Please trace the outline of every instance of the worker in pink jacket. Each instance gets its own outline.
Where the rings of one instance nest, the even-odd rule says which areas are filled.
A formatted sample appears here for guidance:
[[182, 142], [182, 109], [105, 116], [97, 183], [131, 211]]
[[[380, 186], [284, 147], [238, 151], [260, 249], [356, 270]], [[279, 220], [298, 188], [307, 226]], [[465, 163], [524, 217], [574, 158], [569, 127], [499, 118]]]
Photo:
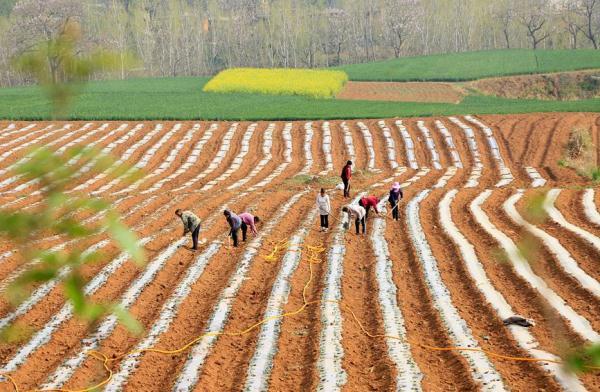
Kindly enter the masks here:
[[254, 235], [257, 235], [258, 233], [256, 226], [256, 224], [260, 222], [260, 218], [258, 216], [254, 216], [247, 212], [243, 212], [245, 213], [239, 214], [239, 217], [242, 221], [241, 225], [242, 233], [242, 239], [245, 243], [247, 236], [247, 231], [249, 227]]

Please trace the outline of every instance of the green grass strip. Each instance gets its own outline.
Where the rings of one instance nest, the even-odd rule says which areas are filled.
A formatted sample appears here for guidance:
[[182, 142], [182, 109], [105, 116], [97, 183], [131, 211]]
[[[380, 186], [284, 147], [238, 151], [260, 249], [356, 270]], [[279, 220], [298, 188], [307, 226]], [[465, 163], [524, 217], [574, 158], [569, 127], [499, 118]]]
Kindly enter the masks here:
[[482, 51], [424, 56], [408, 57], [383, 61], [343, 66], [338, 68], [345, 71], [349, 75], [350, 80], [359, 81], [468, 81], [482, 78], [526, 74], [561, 72], [588, 69], [600, 69], [600, 51], [591, 49], [563, 50], [544, 50], [512, 49], [506, 50]]

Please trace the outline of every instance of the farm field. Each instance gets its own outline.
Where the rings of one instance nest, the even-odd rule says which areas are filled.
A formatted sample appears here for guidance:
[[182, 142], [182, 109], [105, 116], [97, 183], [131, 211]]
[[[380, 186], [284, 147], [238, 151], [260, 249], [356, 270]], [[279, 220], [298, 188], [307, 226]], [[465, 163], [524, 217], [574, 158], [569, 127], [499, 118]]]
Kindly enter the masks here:
[[252, 93], [276, 95], [297, 95], [320, 99], [332, 98], [341, 90], [348, 78], [346, 74], [341, 71], [301, 69], [272, 69], [250, 68], [233, 68], [222, 71], [211, 79], [203, 88], [203, 92], [226, 93]]
[[[382, 118], [399, 116], [412, 117], [442, 115], [531, 113], [536, 112], [600, 112], [600, 99], [593, 99], [574, 101], [560, 101], [507, 99], [474, 94], [467, 95], [460, 104], [370, 101], [329, 99], [325, 100], [298, 96], [286, 96], [254, 94], [222, 94], [201, 92], [208, 78], [182, 77], [178, 78], [153, 78], [112, 81], [90, 82], [75, 102], [68, 119], [89, 121], [100, 120], [128, 120], [135, 121], [150, 120], [228, 120], [241, 121], [315, 119], [324, 120], [345, 119]], [[38, 121], [52, 119], [51, 106], [40, 88], [34, 87], [0, 88], [0, 119]]]
[[[111, 317], [89, 328], [74, 318], [56, 282], [40, 286], [17, 309], [0, 299], [0, 328], [14, 322], [31, 327], [31, 336], [21, 343], [0, 345], [0, 373], [10, 373], [22, 391], [34, 388], [79, 390], [101, 383], [105, 391], [355, 391], [528, 390], [600, 391], [598, 375], [573, 376], [552, 362], [509, 361], [497, 355], [557, 361], [565, 346], [600, 341], [600, 193], [590, 182], [558, 164], [572, 128], [590, 127], [600, 160], [600, 114], [551, 114], [495, 115], [331, 121], [188, 122], [184, 121], [0, 122], [0, 200], [6, 208], [32, 208], [40, 199], [36, 183], [25, 182], [9, 170], [26, 157], [27, 147], [37, 143], [56, 148], [77, 144], [99, 147], [148, 173], [132, 185], [98, 176], [87, 179], [75, 190], [105, 197], [123, 214], [125, 222], [136, 231], [150, 258], [146, 267], [138, 268], [110, 246], [102, 246], [102, 237], [87, 240], [83, 247], [101, 247], [105, 260], [85, 267], [86, 291], [93, 299], [121, 302], [146, 328], [140, 336], [131, 335]], [[332, 229], [325, 233], [317, 230], [316, 192], [322, 186], [310, 176], [330, 180], [349, 158], [355, 162], [352, 195], [377, 194], [384, 216], [370, 215], [366, 237], [343, 231], [342, 194], [332, 190]], [[251, 211], [262, 218], [258, 234], [237, 250], [228, 246], [223, 208]], [[174, 215], [175, 208], [192, 209], [203, 219], [201, 238], [208, 240], [196, 254], [188, 249], [190, 238], [181, 238], [181, 223]], [[24, 269], [23, 262], [6, 242], [0, 249], [0, 292]], [[526, 232], [541, 241], [540, 262], [528, 264], [516, 250]], [[385, 197], [393, 181], [402, 182], [404, 191], [399, 221], [393, 221]], [[544, 206], [550, 217], [545, 223], [530, 222], [525, 206], [547, 190]], [[148, 352], [119, 357], [122, 353], [149, 348], [175, 350], [200, 337], [188, 350], [167, 354]], [[503, 325], [503, 319], [518, 314], [536, 321], [532, 328]], [[87, 355], [93, 349], [109, 357], [110, 379], [102, 362]], [[61, 246], [60, 238], [39, 239], [46, 248]], [[438, 351], [435, 347], [470, 347], [469, 351]], [[222, 331], [228, 335], [203, 334]], [[0, 389], [11, 390], [7, 382]]]

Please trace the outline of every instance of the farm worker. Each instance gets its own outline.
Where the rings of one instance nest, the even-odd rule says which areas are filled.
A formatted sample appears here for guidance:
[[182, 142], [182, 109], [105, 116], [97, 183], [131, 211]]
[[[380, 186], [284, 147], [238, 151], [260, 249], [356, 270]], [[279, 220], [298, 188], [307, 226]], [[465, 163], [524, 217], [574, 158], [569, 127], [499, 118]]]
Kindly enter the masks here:
[[324, 189], [322, 187], [320, 192], [317, 196], [316, 203], [320, 216], [320, 223], [321, 231], [327, 232], [329, 224], [328, 221], [328, 217], [330, 213], [331, 209], [331, 205], [329, 195], [326, 194]]
[[352, 174], [352, 161], [349, 160], [345, 166], [344, 167], [341, 173], [341, 178], [344, 185], [344, 197], [349, 199], [350, 195], [350, 181]]
[[245, 243], [246, 240], [248, 227], [250, 227], [251, 231], [254, 235], [258, 234], [256, 227], [256, 223], [260, 222], [260, 218], [258, 216], [254, 216], [247, 212], [238, 215], [241, 220], [242, 238]]
[[359, 235], [359, 225], [362, 225], [362, 233], [365, 234], [366, 232], [366, 224], [365, 219], [366, 213], [365, 209], [361, 206], [348, 205], [343, 207], [342, 211], [348, 214], [348, 221], [353, 217], [355, 218], [355, 222], [356, 234]]
[[389, 200], [392, 210], [392, 215], [394, 220], [399, 221], [399, 208], [398, 206], [399, 200], [403, 198], [403, 193], [399, 182], [395, 182], [391, 187], [388, 200]]
[[236, 247], [238, 246], [238, 232], [242, 225], [242, 221], [240, 217], [232, 212], [228, 210], [224, 210], [224, 214], [228, 223], [230, 227], [230, 235], [233, 240], [233, 246]]
[[369, 212], [372, 207], [375, 211], [378, 215], [379, 213], [377, 206], [379, 202], [379, 199], [375, 196], [371, 195], [371, 196], [364, 197], [359, 200], [358, 205], [366, 209], [366, 219], [368, 219]]
[[197, 250], [198, 242], [198, 238], [201, 225], [201, 221], [195, 214], [190, 211], [183, 211], [180, 209], [176, 209], [175, 214], [182, 220], [184, 227], [183, 236], [186, 236], [190, 231], [192, 234], [193, 246], [192, 250]]

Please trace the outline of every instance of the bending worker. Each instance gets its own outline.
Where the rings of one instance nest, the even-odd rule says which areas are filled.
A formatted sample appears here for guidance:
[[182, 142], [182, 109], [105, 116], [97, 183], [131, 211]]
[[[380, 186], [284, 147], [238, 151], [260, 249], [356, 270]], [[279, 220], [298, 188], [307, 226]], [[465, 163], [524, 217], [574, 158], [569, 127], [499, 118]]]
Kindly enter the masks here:
[[238, 232], [242, 225], [242, 221], [240, 217], [232, 212], [228, 210], [224, 210], [224, 214], [228, 223], [230, 227], [230, 231], [229, 235], [233, 238], [233, 246], [236, 247], [238, 246]]
[[348, 205], [343, 207], [342, 211], [347, 213], [349, 222], [353, 216], [355, 218], [355, 222], [356, 234], [359, 235], [359, 225], [362, 225], [362, 233], [366, 235], [366, 224], [365, 219], [366, 213], [365, 209], [361, 206]]
[[344, 198], [349, 198], [350, 196], [350, 181], [352, 174], [352, 161], [348, 160], [347, 163], [344, 167], [341, 173], [341, 177], [344, 187]]
[[359, 201], [358, 203], [361, 207], [365, 208], [366, 214], [365, 216], [367, 220], [368, 218], [369, 212], [372, 207], [378, 215], [379, 213], [377, 206], [379, 202], [379, 199], [375, 196], [371, 195], [371, 196], [362, 197]]
[[180, 209], [176, 209], [175, 214], [182, 220], [184, 227], [183, 236], [186, 236], [190, 231], [192, 234], [193, 245], [192, 249], [197, 251], [198, 242], [198, 238], [201, 225], [201, 221], [195, 214], [190, 211], [183, 211]]
[[400, 199], [403, 199], [403, 193], [399, 182], [395, 182], [392, 186], [390, 190], [389, 197], [388, 199], [391, 206], [393, 219], [397, 221], [399, 220], [399, 208], [398, 204]]
[[260, 222], [260, 218], [258, 216], [254, 216], [247, 212], [240, 214], [239, 217], [242, 221], [241, 226], [242, 234], [242, 238], [245, 243], [246, 240], [248, 227], [250, 227], [251, 231], [254, 235], [258, 234], [256, 227], [256, 224]]

